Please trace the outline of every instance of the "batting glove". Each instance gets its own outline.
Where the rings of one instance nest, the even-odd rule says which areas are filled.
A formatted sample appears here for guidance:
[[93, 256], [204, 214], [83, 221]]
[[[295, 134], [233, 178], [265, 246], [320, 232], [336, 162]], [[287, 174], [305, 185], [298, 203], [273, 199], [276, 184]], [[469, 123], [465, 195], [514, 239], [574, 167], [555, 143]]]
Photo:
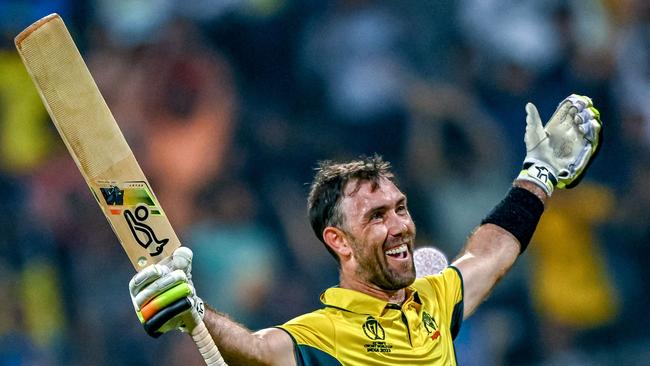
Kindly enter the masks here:
[[138, 317], [148, 334], [153, 337], [158, 337], [164, 333], [176, 329], [183, 331], [191, 330], [204, 317], [204, 305], [202, 300], [198, 297], [191, 279], [191, 265], [193, 254], [189, 248], [180, 247], [169, 257], [159, 263], [147, 267], [133, 277], [129, 283], [129, 288], [132, 301]]
[[530, 181], [539, 185], [550, 197], [555, 187], [562, 189], [575, 187], [584, 176], [586, 170], [598, 152], [602, 135], [602, 125], [599, 111], [593, 107], [592, 101], [589, 97], [573, 94], [561, 102], [559, 106], [544, 128], [535, 104], [530, 103], [526, 105], [526, 125], [525, 141], [527, 152], [523, 168], [517, 179]]

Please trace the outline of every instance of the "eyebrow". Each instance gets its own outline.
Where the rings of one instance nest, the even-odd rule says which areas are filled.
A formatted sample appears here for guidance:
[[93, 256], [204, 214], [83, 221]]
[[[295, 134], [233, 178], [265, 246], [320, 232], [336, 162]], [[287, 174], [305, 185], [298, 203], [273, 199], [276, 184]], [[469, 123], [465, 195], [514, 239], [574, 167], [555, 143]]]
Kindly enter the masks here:
[[[384, 204], [386, 205], [382, 205], [374, 207], [370, 209], [363, 215], [364, 221], [368, 221], [369, 218], [377, 212], [382, 212], [387, 210], [391, 205], [389, 204]], [[402, 204], [406, 204], [407, 200], [406, 196], [402, 195], [395, 203], [395, 206], [398, 206]]]

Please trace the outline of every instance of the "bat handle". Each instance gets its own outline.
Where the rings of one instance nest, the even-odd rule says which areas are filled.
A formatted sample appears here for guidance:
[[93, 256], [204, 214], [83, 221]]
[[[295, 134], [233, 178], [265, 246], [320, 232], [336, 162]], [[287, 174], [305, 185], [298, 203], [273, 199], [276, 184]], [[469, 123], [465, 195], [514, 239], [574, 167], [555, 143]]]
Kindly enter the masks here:
[[202, 356], [208, 366], [227, 366], [220, 353], [213, 339], [207, 329], [203, 321], [200, 319], [190, 333]]

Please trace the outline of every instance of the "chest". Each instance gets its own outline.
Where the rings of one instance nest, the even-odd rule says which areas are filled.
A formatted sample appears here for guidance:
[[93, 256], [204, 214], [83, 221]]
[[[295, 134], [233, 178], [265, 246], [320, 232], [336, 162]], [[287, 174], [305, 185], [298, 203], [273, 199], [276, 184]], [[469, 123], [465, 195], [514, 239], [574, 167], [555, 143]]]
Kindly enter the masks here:
[[345, 365], [368, 364], [377, 365], [393, 365], [399, 363], [413, 365], [456, 365], [453, 345], [448, 322], [435, 312], [412, 308], [401, 309], [397, 308], [387, 308], [380, 316], [372, 316], [360, 314], [340, 313], [335, 326], [336, 357]]

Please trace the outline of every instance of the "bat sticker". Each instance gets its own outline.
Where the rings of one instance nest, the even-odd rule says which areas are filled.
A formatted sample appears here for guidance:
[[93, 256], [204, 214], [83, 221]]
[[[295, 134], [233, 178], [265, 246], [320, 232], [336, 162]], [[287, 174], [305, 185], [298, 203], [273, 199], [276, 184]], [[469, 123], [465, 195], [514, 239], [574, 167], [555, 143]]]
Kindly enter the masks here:
[[154, 244], [149, 253], [152, 258], [162, 253], [164, 247], [169, 241], [169, 239], [158, 239], [152, 228], [143, 222], [149, 217], [149, 211], [146, 205], [140, 205], [135, 208], [134, 212], [128, 209], [124, 209], [124, 216], [128, 224], [132, 234], [137, 243], [145, 249], [149, 248], [153, 244]]
[[119, 183], [112, 181], [101, 180], [96, 182], [99, 187], [104, 204], [100, 202], [108, 211], [112, 215], [121, 215], [126, 208], [142, 204], [149, 206], [149, 213], [154, 216], [163, 216], [162, 212], [157, 206], [157, 204], [147, 184], [142, 181], [130, 181]]
[[108, 205], [120, 205], [120, 206], [124, 204], [124, 190], [119, 189], [117, 186], [109, 186], [111, 187], [100, 188], [103, 197]]

